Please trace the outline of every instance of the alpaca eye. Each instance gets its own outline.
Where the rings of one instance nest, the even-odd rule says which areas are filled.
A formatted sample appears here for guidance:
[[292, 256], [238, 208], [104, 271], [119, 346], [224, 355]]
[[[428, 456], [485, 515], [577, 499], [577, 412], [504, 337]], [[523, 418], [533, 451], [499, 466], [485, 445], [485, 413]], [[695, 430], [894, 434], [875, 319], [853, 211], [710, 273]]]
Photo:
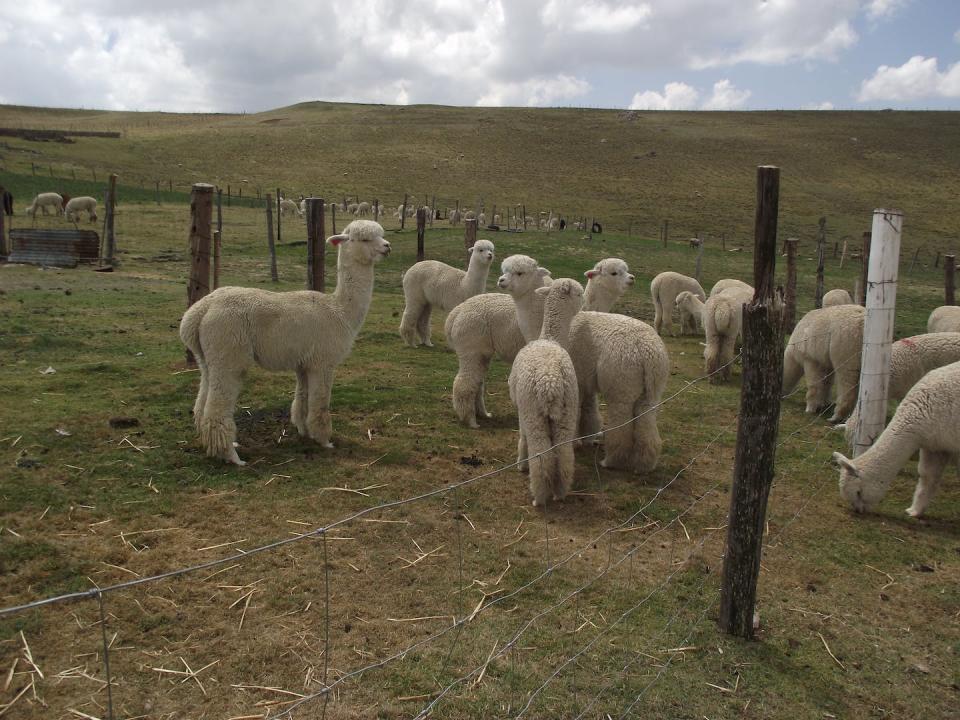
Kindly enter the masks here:
[[522, 276], [524, 273], [522, 271], [518, 271], [516, 274], [519, 276]]
[[616, 271], [614, 271], [610, 273], [612, 274], [610, 275], [616, 276], [618, 273]]

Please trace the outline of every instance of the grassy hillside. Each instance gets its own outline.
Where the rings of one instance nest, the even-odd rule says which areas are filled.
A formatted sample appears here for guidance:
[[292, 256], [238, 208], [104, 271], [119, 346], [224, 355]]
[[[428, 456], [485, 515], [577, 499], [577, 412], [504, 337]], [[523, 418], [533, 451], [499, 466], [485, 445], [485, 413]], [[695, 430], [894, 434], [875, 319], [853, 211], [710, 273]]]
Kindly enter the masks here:
[[[820, 215], [827, 215], [832, 240], [861, 236], [875, 207], [895, 207], [905, 212], [905, 248], [924, 247], [932, 252], [954, 248], [960, 213], [956, 199], [956, 169], [960, 164], [960, 124], [956, 113], [896, 112], [795, 112], [705, 113], [629, 112], [611, 110], [466, 108], [308, 103], [254, 115], [182, 115], [0, 107], [0, 126], [79, 130], [120, 130], [122, 139], [79, 138], [72, 145], [4, 139], [2, 169], [20, 176], [16, 181], [28, 194], [50, 188], [49, 167], [59, 178], [103, 178], [109, 170], [119, 172], [122, 185], [152, 190], [156, 180], [185, 192], [193, 181], [213, 182], [251, 197], [258, 188], [335, 197], [354, 195], [398, 205], [406, 192], [419, 200], [437, 195], [439, 205], [476, 204], [481, 197], [488, 208], [525, 203], [528, 215], [552, 209], [563, 214], [597, 216], [608, 226], [657, 237], [662, 220], [669, 219], [674, 238], [705, 233], [739, 239], [752, 233], [754, 167], [762, 163], [782, 166], [782, 234], [811, 238]], [[31, 174], [31, 162], [40, 167], [36, 181]]]

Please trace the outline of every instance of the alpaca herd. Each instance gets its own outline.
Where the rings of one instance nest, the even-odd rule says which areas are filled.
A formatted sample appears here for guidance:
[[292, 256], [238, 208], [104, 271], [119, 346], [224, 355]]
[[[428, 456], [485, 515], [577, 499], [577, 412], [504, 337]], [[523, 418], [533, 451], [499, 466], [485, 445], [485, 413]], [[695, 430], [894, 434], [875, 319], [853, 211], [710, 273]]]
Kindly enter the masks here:
[[25, 214], [36, 220], [38, 209], [43, 216], [48, 215], [51, 210], [54, 216], [61, 215], [76, 224], [79, 220], [82, 213], [86, 213], [88, 221], [92, 223], [97, 221], [97, 200], [89, 196], [68, 197], [65, 203], [65, 196], [55, 192], [44, 192], [36, 195], [25, 209]]
[[[430, 321], [433, 310], [447, 313], [444, 328], [447, 345], [457, 355], [458, 368], [451, 387], [454, 417], [472, 429], [491, 417], [485, 406], [486, 375], [495, 356], [511, 365], [508, 385], [519, 423], [517, 467], [528, 474], [534, 506], [564, 499], [574, 483], [576, 447], [587, 441], [603, 446], [602, 466], [644, 474], [656, 468], [663, 445], [656, 419], [672, 365], [661, 333], [672, 334], [674, 310], [680, 315], [680, 334], [704, 333], [704, 366], [712, 383], [730, 380], [744, 307], [755, 296], [752, 286], [736, 278], [720, 279], [707, 295], [697, 280], [672, 271], [658, 274], [649, 285], [655, 314], [653, 326], [612, 309], [636, 281], [623, 259], [606, 257], [584, 272], [586, 288], [571, 278], [552, 279], [550, 271], [528, 255], [512, 254], [502, 261], [496, 292], [485, 292], [496, 249], [490, 240], [480, 239], [469, 250], [466, 270], [436, 261], [418, 261], [403, 274], [404, 308], [398, 334], [406, 345], [432, 347]], [[338, 249], [337, 287], [331, 295], [307, 291], [276, 293], [252, 288], [222, 287], [195, 303], [182, 318], [179, 336], [198, 361], [200, 385], [193, 412], [200, 441], [209, 456], [240, 465], [233, 416], [244, 370], [251, 365], [297, 373], [291, 417], [300, 435], [332, 448], [330, 400], [334, 371], [349, 355], [372, 300], [375, 265], [391, 252], [380, 224], [360, 218], [327, 240]], [[901, 401], [894, 418], [869, 450], [853, 460], [833, 454], [841, 470], [840, 495], [858, 512], [874, 508], [909, 455], [920, 449], [919, 483], [908, 513], [918, 517], [928, 506], [945, 466], [960, 456], [960, 309], [947, 305], [932, 311], [927, 334], [903, 339], [893, 346], [889, 397]], [[843, 289], [827, 292], [822, 307], [801, 317], [784, 348], [783, 393], [788, 398], [802, 378], [806, 380], [806, 412], [817, 415], [833, 407], [830, 423], [845, 423], [848, 440], [858, 420], [857, 398], [865, 310]]]

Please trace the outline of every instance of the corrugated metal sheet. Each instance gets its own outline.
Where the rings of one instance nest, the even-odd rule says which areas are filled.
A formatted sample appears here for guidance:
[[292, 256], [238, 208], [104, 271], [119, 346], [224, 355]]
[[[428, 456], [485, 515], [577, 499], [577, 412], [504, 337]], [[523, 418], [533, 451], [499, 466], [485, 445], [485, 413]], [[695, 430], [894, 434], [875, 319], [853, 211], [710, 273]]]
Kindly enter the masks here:
[[96, 262], [99, 258], [99, 236], [95, 231], [74, 229], [61, 230], [55, 229], [11, 229], [9, 235], [12, 251], [8, 258], [8, 262], [69, 267], [75, 267], [78, 262]]

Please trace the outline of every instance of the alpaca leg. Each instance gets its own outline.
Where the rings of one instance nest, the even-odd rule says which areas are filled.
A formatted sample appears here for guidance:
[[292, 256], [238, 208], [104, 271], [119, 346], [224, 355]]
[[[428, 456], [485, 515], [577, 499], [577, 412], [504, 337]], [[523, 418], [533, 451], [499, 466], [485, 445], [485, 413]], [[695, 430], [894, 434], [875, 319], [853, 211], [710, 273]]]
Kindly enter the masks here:
[[411, 347], [417, 347], [419, 343], [417, 335], [417, 323], [422, 311], [422, 305], [409, 297], [406, 302], [400, 325], [400, 336], [407, 345]]
[[521, 424], [518, 434], [518, 449], [517, 470], [520, 472], [527, 472], [529, 468], [527, 460], [528, 456], [528, 451], [526, 435]]
[[945, 465], [952, 459], [952, 455], [948, 453], [928, 451], [921, 448], [918, 466], [919, 477], [911, 505], [905, 512], [912, 517], [918, 517], [923, 514], [938, 489]]
[[[485, 406], [485, 379], [481, 384], [476, 396], [476, 416], [489, 419], [493, 416], [488, 412]], [[486, 372], [486, 366], [484, 369], [484, 375]]]
[[200, 384], [197, 397], [193, 407], [193, 417], [195, 428], [199, 431], [202, 421], [207, 400], [209, 376], [205, 360], [201, 357], [195, 356], [196, 361], [200, 372]]
[[332, 421], [329, 408], [334, 372], [334, 367], [311, 368], [308, 372], [308, 387], [307, 428], [309, 437], [325, 448], [334, 448], [331, 441], [332, 431]]
[[476, 420], [476, 412], [478, 401], [478, 396], [482, 396], [485, 375], [490, 359], [481, 357], [473, 356], [469, 357], [460, 357], [460, 363], [458, 372], [454, 380], [452, 391], [452, 401], [454, 410], [459, 420], [472, 428], [478, 428], [479, 426]]
[[721, 340], [719, 336], [714, 336], [707, 339], [706, 346], [704, 351], [705, 365], [705, 371], [709, 376], [709, 382], [712, 384], [718, 384], [723, 381], [722, 372], [718, 372], [721, 365], [720, 358], [720, 344]]
[[584, 395], [582, 393], [580, 400], [579, 436], [586, 437], [592, 436], [592, 443], [596, 445], [601, 443], [602, 439], [601, 431], [602, 427], [602, 421], [599, 408], [599, 399], [596, 394]]
[[296, 374], [297, 382], [293, 401], [291, 407], [291, 420], [295, 425], [300, 436], [308, 436], [307, 422], [309, 403], [308, 395], [309, 381], [308, 375], [303, 368], [296, 368]]
[[425, 304], [417, 320], [417, 334], [419, 339], [422, 344], [428, 347], [433, 347], [430, 336], [431, 336], [430, 323], [432, 307], [430, 304]]
[[654, 322], [654, 327], [657, 333], [661, 334], [663, 323], [663, 310], [659, 299], [655, 299], [654, 302], [655, 315]]
[[792, 394], [804, 373], [804, 367], [801, 360], [791, 346], [789, 346], [785, 352], [784, 357], [782, 392], [784, 398]]
[[836, 371], [837, 400], [835, 411], [829, 422], [841, 422], [849, 416], [856, 404], [859, 387], [859, 368], [849, 368]]
[[805, 360], [803, 364], [803, 374], [806, 380], [807, 387], [806, 394], [806, 404], [805, 413], [814, 414], [821, 412], [829, 402], [829, 396], [824, 393], [825, 373], [824, 369], [818, 364], [811, 360]]
[[721, 368], [719, 375], [725, 383], [731, 378], [733, 361], [735, 353], [735, 348], [736, 336], [726, 336], [719, 337], [719, 344], [718, 367]]
[[624, 400], [612, 401], [608, 396], [607, 419], [607, 428], [604, 432], [605, 444], [605, 455], [600, 465], [606, 468], [633, 469], [633, 440], [634, 430], [631, 423], [633, 404], [632, 400]]
[[650, 472], [656, 468], [662, 448], [662, 440], [658, 430], [656, 410], [651, 410], [649, 405], [644, 401], [639, 400], [633, 405], [632, 416], [639, 418], [633, 422], [633, 449], [634, 457], [633, 462], [634, 472], [639, 473]]
[[575, 470], [575, 458], [574, 447], [572, 443], [565, 443], [555, 450], [558, 455], [556, 464], [557, 470], [553, 490], [553, 500], [563, 500], [567, 496], [573, 485]]
[[534, 506], [545, 506], [553, 494], [550, 470], [553, 466], [555, 459], [552, 452], [546, 453], [551, 445], [544, 418], [531, 418], [532, 422], [521, 423], [525, 428], [525, 433], [528, 453], [530, 488]]
[[236, 425], [233, 417], [241, 385], [241, 371], [235, 369], [223, 370], [208, 365], [207, 374], [208, 380], [207, 395], [199, 430], [201, 444], [206, 448], [207, 454], [241, 466], [245, 464], [238, 456], [234, 443], [236, 439]]

